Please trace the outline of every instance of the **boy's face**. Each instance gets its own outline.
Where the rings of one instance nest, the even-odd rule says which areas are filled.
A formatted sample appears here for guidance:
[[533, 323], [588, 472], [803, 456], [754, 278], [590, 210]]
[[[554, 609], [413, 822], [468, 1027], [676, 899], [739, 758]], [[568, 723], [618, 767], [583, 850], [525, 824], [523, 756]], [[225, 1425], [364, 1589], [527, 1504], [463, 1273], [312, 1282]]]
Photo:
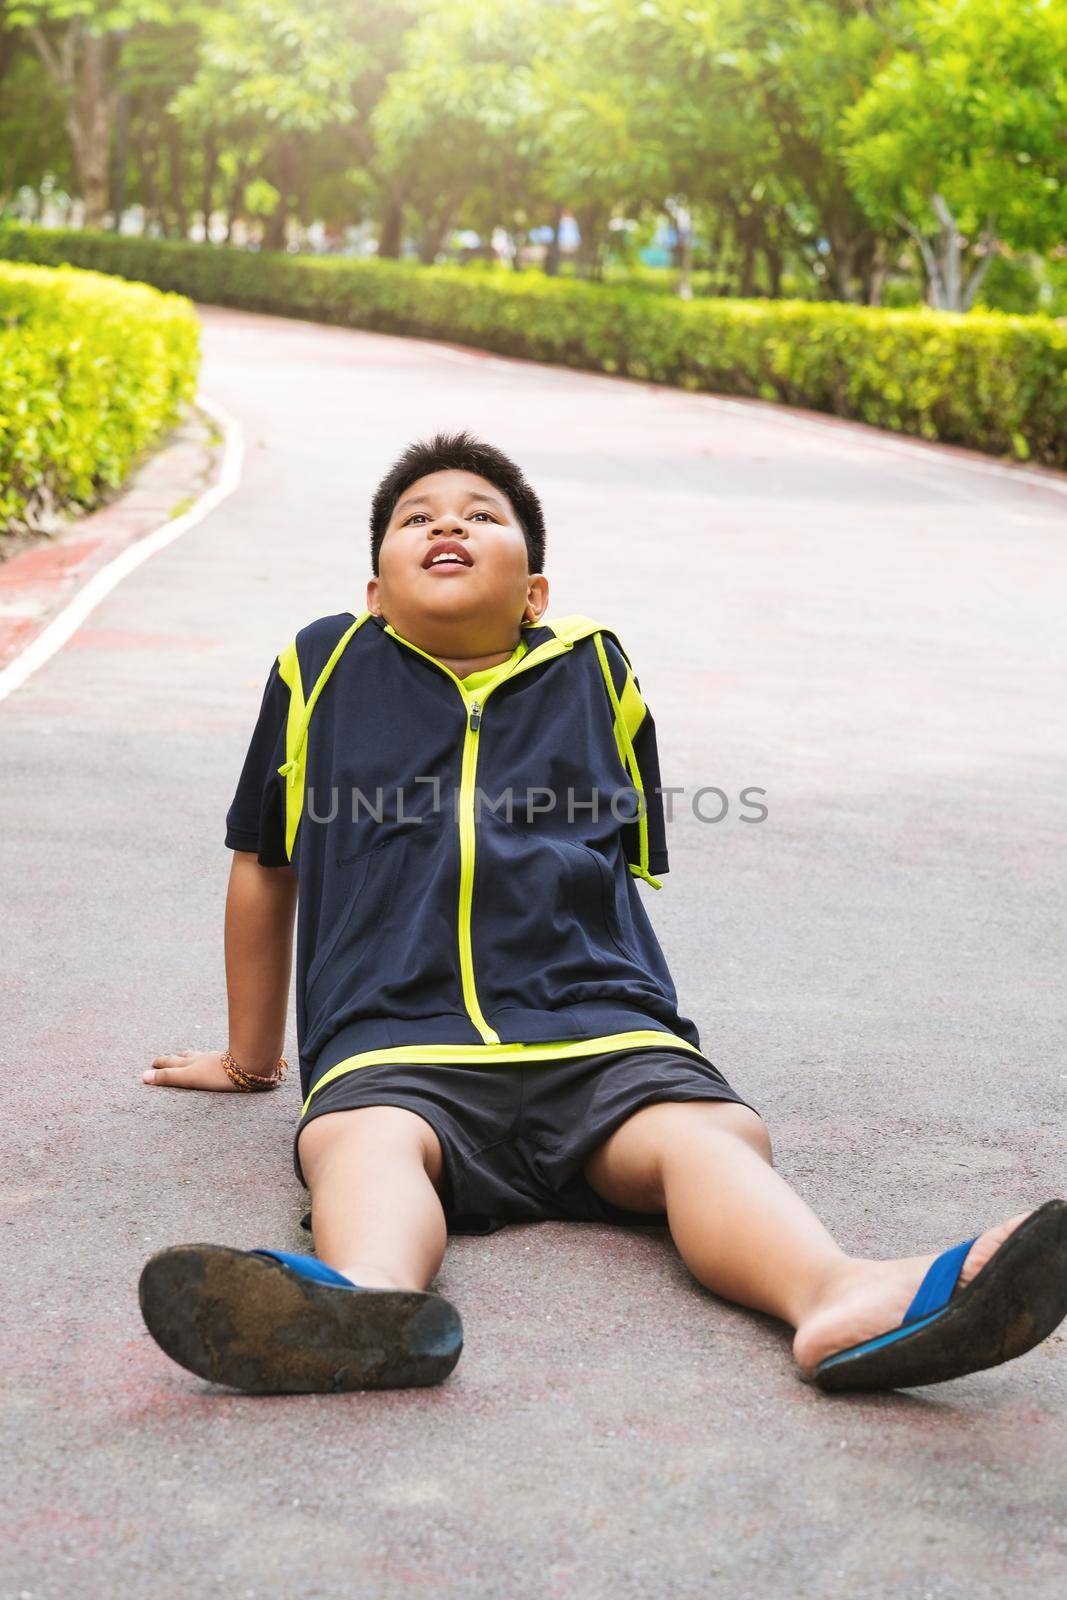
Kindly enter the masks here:
[[379, 550], [379, 576], [368, 582], [367, 605], [413, 643], [431, 640], [427, 648], [450, 646], [457, 654], [510, 649], [517, 641], [521, 620], [538, 620], [547, 606], [547, 579], [528, 573], [528, 554], [521, 525], [506, 495], [487, 480], [471, 472], [451, 468], [429, 474], [411, 484], [399, 498]]

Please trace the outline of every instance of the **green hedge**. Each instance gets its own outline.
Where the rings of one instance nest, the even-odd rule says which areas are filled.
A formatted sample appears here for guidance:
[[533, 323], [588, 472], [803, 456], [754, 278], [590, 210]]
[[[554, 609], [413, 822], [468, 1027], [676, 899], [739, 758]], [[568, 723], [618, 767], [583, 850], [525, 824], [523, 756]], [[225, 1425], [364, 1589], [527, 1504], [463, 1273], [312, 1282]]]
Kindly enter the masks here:
[[199, 360], [199, 328], [193, 307], [182, 298], [91, 272], [0, 263], [0, 528], [23, 529], [45, 526], [56, 510], [67, 505], [91, 506], [106, 488], [120, 485], [136, 455], [172, 424], [194, 392]]
[[501, 353], [708, 391], [784, 402], [927, 438], [1067, 468], [1067, 324], [1049, 319], [974, 312], [962, 317], [923, 310], [886, 311], [829, 303], [718, 300], [679, 301], [664, 295], [547, 278], [539, 272], [505, 275], [391, 262], [289, 256], [89, 233], [11, 227], [0, 228], [0, 255], [52, 262], [65, 260], [135, 278], [209, 302], [388, 332], [456, 341]]

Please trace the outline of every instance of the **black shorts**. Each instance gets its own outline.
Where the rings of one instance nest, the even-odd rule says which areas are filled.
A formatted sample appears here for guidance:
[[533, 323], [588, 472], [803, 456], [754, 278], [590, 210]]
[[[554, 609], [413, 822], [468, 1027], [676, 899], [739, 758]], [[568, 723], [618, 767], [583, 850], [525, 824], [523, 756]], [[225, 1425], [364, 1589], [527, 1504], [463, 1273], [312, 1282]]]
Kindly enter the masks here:
[[304, 1126], [319, 1115], [366, 1106], [394, 1105], [415, 1111], [436, 1130], [443, 1156], [442, 1201], [450, 1233], [488, 1233], [509, 1223], [549, 1220], [570, 1220], [665, 1225], [666, 1214], [629, 1211], [600, 1198], [583, 1175], [582, 1167], [610, 1134], [640, 1107], [662, 1101], [726, 1100], [748, 1106], [713, 1065], [683, 1050], [643, 1048], [522, 1066], [382, 1065], [354, 1069], [319, 1090], [299, 1124], [293, 1148], [295, 1174], [306, 1188], [295, 1142]]

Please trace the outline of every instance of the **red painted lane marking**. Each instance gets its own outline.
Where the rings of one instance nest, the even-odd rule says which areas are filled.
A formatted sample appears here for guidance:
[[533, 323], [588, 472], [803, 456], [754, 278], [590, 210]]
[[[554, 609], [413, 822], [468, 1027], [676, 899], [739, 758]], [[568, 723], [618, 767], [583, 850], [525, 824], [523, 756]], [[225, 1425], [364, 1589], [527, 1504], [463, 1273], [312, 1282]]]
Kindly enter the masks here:
[[[200, 478], [204, 441], [192, 445], [183, 437], [167, 444], [128, 485], [121, 499], [90, 514], [79, 527], [18, 553], [0, 567], [0, 699], [6, 698], [70, 641], [97, 606], [131, 572], [206, 518], [237, 488], [241, 480], [243, 438], [239, 424], [212, 401], [200, 395], [196, 406], [223, 432], [222, 456], [211, 463], [210, 480], [187, 510], [176, 511], [190, 487], [190, 461], [195, 457]], [[127, 642], [147, 648], [172, 644], [171, 638], [134, 636], [128, 641], [102, 630], [96, 639], [84, 641], [101, 649]], [[169, 517], [163, 510], [169, 503], [174, 509]]]
[[0, 618], [0, 664], [14, 658], [28, 641], [31, 636], [38, 631], [40, 623], [36, 615], [4, 620]]
[[84, 540], [40, 545], [14, 555], [0, 567], [0, 588], [16, 589], [41, 582], [47, 582], [75, 568], [102, 546], [102, 539]]

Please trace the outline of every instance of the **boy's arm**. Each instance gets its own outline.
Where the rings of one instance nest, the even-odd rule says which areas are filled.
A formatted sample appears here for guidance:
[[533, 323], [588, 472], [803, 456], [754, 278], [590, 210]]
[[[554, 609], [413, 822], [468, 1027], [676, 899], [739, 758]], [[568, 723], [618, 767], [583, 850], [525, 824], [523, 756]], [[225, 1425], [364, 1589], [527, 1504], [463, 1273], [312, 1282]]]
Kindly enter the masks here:
[[251, 1074], [271, 1074], [284, 1046], [298, 880], [292, 868], [263, 868], [252, 853], [234, 852], [227, 896], [224, 934], [229, 1026], [229, 1050], [240, 1067]]
[[[284, 790], [276, 769], [284, 760], [290, 692], [275, 660], [267, 677], [260, 708], [226, 824], [226, 843], [233, 853], [226, 901], [224, 938], [229, 1020], [229, 1050], [238, 1066], [248, 1074], [269, 1076], [278, 1061], [284, 1042], [298, 877], [289, 864], [285, 847]], [[222, 1068], [222, 1052], [185, 1051], [158, 1056], [143, 1076], [145, 1082], [166, 1086], [239, 1092]]]
[[[229, 1021], [229, 1051], [245, 1073], [269, 1076], [280, 1057], [284, 1043], [298, 878], [291, 868], [263, 868], [254, 853], [234, 851], [226, 902], [224, 939]], [[184, 1051], [158, 1057], [144, 1075], [144, 1082], [163, 1086], [238, 1092], [222, 1067], [222, 1052]]]

